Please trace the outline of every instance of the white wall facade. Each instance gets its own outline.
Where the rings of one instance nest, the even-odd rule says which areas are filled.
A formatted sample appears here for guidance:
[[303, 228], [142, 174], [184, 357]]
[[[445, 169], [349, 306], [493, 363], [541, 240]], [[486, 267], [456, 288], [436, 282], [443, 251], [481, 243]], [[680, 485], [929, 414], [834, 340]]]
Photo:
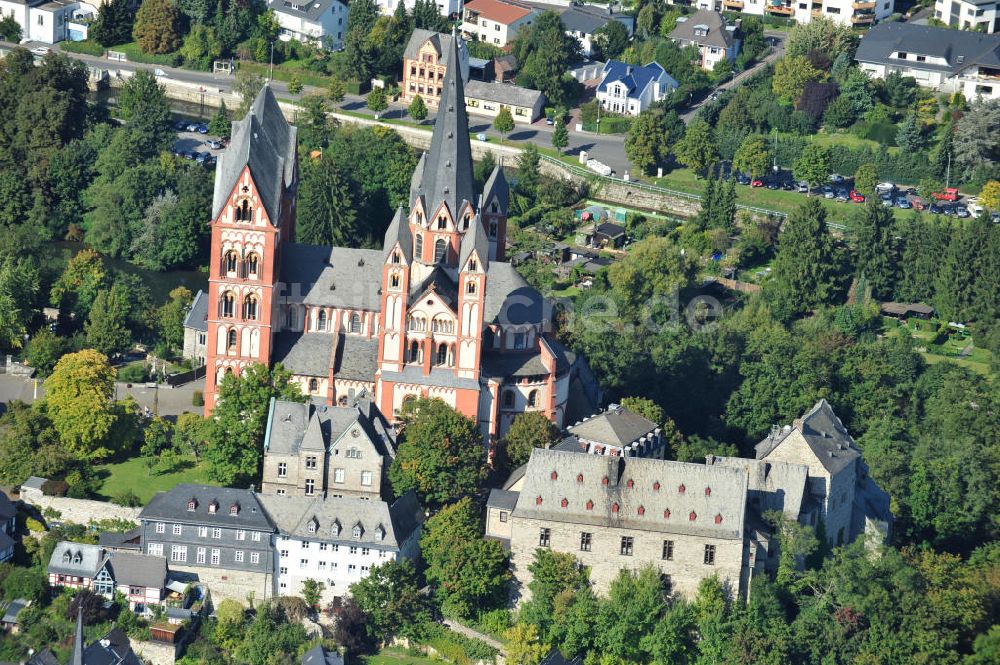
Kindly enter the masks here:
[[872, 78], [884, 79], [888, 74], [897, 71], [906, 76], [912, 76], [920, 86], [948, 93], [961, 92], [968, 100], [1000, 98], [1000, 79], [981, 75], [978, 67], [971, 67], [958, 76], [950, 77], [945, 72], [922, 69], [918, 67], [916, 61], [911, 64], [901, 60], [899, 65], [886, 65], [879, 63], [859, 62], [860, 68]]
[[280, 7], [272, 7], [276, 19], [281, 27], [280, 39], [284, 41], [295, 40], [319, 46], [324, 46], [334, 50], [339, 50], [343, 48], [343, 40], [346, 32], [347, 14], [346, 4], [336, 1], [315, 20], [310, 20], [297, 14], [282, 11]]
[[934, 17], [950, 26], [970, 30], [977, 30], [988, 33], [1000, 32], [1000, 2], [974, 4], [963, 0], [936, 0], [934, 8]]

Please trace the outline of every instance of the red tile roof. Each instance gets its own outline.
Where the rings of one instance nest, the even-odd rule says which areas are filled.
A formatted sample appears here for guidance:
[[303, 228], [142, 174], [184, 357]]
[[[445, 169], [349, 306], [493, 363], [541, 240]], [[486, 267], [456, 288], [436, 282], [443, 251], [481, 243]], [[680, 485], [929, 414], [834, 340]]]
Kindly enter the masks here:
[[465, 9], [478, 14], [482, 17], [502, 24], [509, 25], [531, 13], [532, 9], [528, 6], [505, 0], [473, 0], [465, 4]]

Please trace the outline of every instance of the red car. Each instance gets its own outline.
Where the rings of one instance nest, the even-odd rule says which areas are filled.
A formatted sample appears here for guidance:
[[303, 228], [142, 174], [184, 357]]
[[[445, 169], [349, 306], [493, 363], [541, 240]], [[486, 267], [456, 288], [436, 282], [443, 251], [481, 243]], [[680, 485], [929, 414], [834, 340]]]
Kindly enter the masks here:
[[957, 201], [959, 197], [957, 188], [946, 188], [943, 193], [936, 192], [931, 195], [935, 200], [942, 201], [953, 202]]
[[755, 188], [764, 186], [764, 182], [760, 179], [758, 178], [751, 181], [751, 187], [755, 187]]
[[860, 203], [864, 203], [866, 199], [864, 195], [852, 189], [849, 194], [850, 198], [853, 202]]

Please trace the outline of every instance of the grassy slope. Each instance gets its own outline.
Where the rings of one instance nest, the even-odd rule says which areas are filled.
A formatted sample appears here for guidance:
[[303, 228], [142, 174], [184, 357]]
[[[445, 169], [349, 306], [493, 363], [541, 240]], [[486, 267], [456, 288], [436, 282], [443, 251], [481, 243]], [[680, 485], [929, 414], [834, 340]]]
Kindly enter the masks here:
[[99, 493], [104, 499], [109, 499], [128, 490], [134, 492], [145, 505], [156, 492], [168, 490], [181, 483], [209, 483], [207, 467], [204, 463], [196, 465], [193, 457], [184, 457], [182, 463], [169, 473], [158, 475], [155, 470], [151, 473], [147, 471], [143, 458], [137, 457], [122, 462], [98, 465], [95, 470], [103, 480]]

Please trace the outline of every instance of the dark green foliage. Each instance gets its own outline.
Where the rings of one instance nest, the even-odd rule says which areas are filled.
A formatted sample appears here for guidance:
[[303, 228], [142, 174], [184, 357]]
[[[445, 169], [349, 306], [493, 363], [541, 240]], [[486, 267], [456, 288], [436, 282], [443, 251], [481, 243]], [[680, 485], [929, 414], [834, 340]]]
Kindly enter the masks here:
[[12, 15], [0, 18], [0, 38], [8, 42], [19, 43], [22, 37], [22, 30], [20, 25]]
[[103, 46], [107, 47], [126, 43], [132, 40], [132, 32], [135, 14], [130, 5], [129, 0], [113, 0], [99, 6], [97, 19], [91, 28], [89, 35]]
[[327, 157], [308, 161], [302, 165], [299, 200], [300, 205], [296, 228], [296, 242], [307, 244], [331, 246], [351, 246], [366, 241], [374, 243], [375, 237], [359, 238], [354, 210], [356, 205], [350, 187], [350, 180], [342, 163], [338, 159]]
[[866, 206], [855, 214], [853, 221], [855, 262], [857, 275], [864, 278], [870, 286], [874, 297], [879, 300], [890, 299], [895, 290], [898, 266], [895, 220], [892, 210], [883, 206], [874, 200], [870, 200]]
[[558, 14], [553, 11], [544, 11], [535, 17], [531, 24], [520, 29], [511, 46], [519, 65], [517, 80], [519, 85], [542, 91], [550, 103], [570, 107], [573, 101], [574, 82], [564, 74], [580, 57], [578, 41], [565, 33]]
[[417, 575], [412, 562], [405, 559], [399, 562], [390, 561], [374, 567], [364, 579], [351, 585], [350, 592], [353, 599], [369, 618], [368, 628], [372, 639], [378, 642], [385, 642], [396, 636], [407, 638], [419, 637], [431, 619], [430, 609], [427, 597], [421, 593]]

